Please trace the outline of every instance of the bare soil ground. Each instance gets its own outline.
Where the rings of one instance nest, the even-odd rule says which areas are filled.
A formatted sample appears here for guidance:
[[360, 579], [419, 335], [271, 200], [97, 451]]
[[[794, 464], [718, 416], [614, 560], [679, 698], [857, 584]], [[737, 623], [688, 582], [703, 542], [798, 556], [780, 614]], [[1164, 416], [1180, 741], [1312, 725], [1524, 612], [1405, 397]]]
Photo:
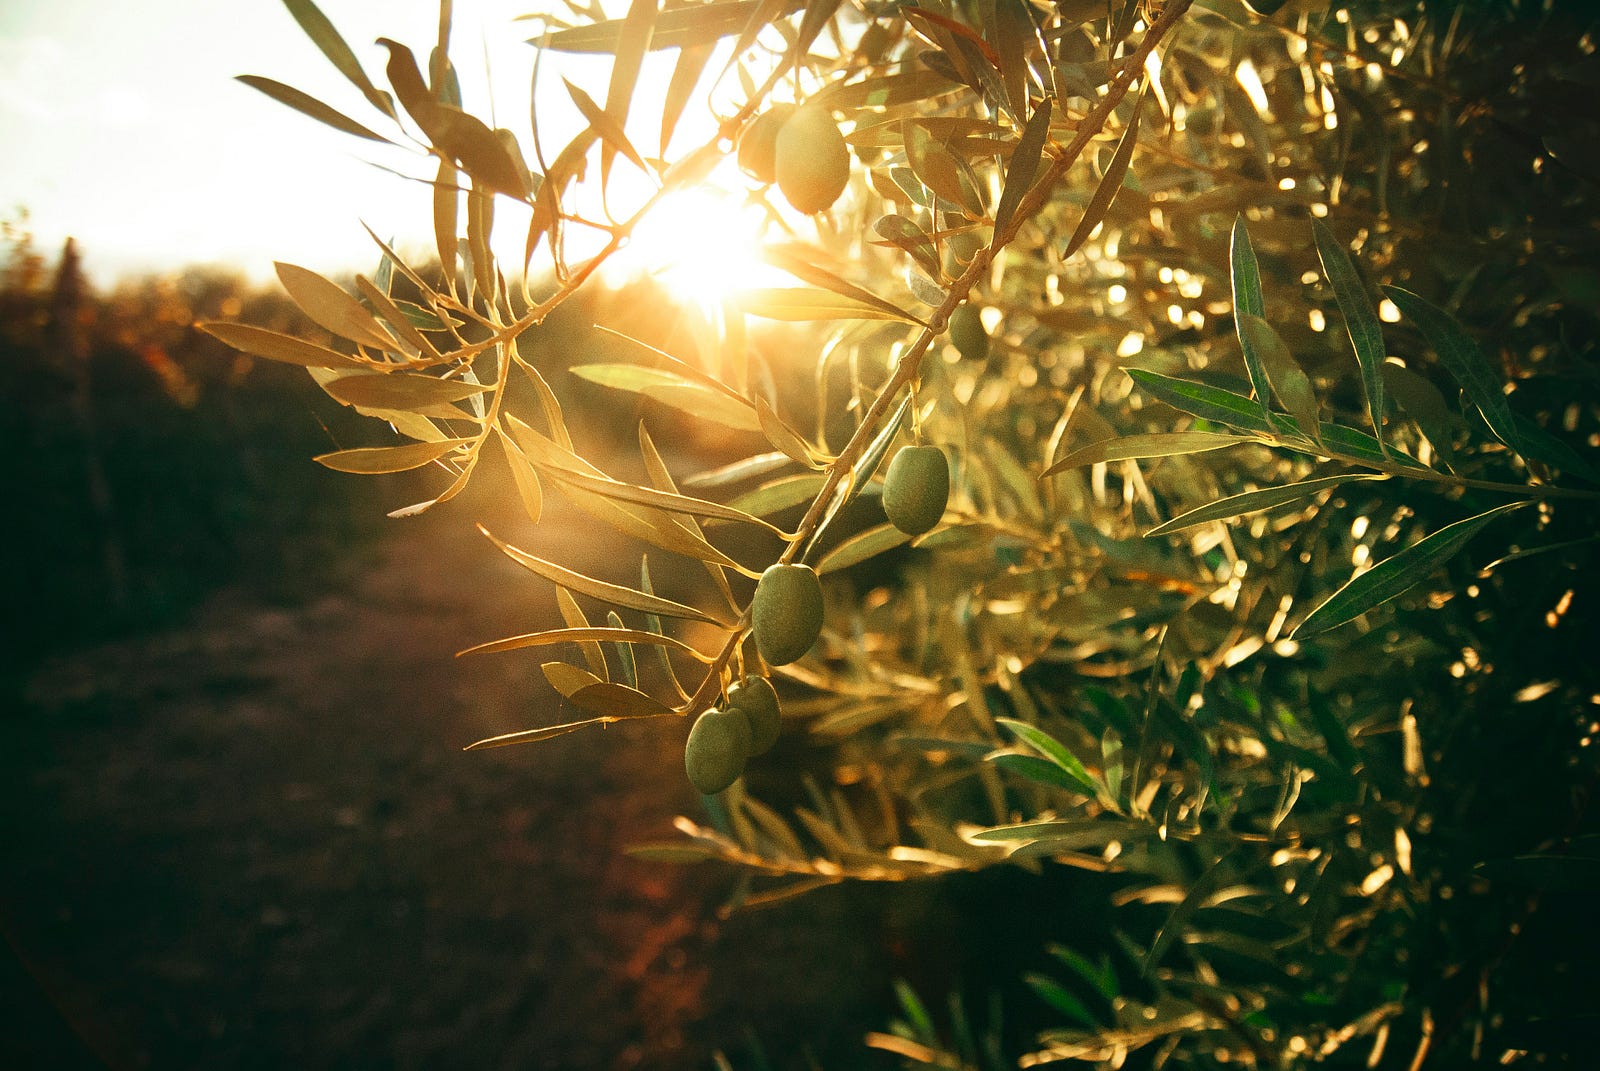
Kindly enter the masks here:
[[[570, 735], [538, 745], [465, 754], [461, 746], [482, 736], [566, 719], [528, 652], [456, 660], [454, 651], [489, 638], [549, 626], [550, 589], [473, 536], [463, 513], [440, 512], [402, 525], [306, 605], [270, 605], [243, 588], [218, 593], [185, 626], [56, 657], [28, 680], [21, 710], [0, 721], [0, 933], [0, 1048], [3, 1067], [218, 1068], [706, 1068], [719, 1047], [743, 1067], [747, 1032], [758, 1035], [774, 1067], [804, 1066], [807, 1044], [825, 1067], [892, 1065], [861, 1050], [862, 1032], [883, 1025], [902, 917], [923, 915], [917, 890], [833, 889], [720, 921], [715, 913], [734, 876], [716, 867], [677, 868], [625, 857], [625, 844], [669, 835], [672, 815], [700, 811], [680, 767], [684, 725], [675, 719]], [[580, 522], [540, 524], [544, 550], [563, 561], [600, 563], [618, 548]]]

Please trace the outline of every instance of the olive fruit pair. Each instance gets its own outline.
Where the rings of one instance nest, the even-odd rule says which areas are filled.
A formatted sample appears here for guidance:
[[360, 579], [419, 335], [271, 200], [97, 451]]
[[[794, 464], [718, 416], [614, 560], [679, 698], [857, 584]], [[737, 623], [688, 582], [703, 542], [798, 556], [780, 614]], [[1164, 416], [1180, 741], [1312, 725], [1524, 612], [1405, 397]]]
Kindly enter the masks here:
[[882, 495], [883, 507], [890, 522], [903, 533], [914, 536], [923, 534], [937, 525], [945, 510], [949, 494], [949, 465], [940, 447], [929, 445], [903, 447], [893, 458], [886, 474]]
[[746, 130], [737, 150], [740, 167], [763, 183], [776, 182], [786, 199], [798, 211], [809, 214], [825, 211], [839, 198], [849, 181], [850, 161], [847, 145], [827, 108], [778, 104], [756, 118]]
[[713, 795], [729, 787], [742, 774], [748, 758], [766, 752], [777, 740], [781, 725], [781, 716], [775, 690], [765, 678], [749, 677], [729, 688], [726, 708], [711, 708], [701, 714], [692, 727], [685, 745], [685, 769], [691, 784], [704, 795]]
[[796, 661], [810, 649], [820, 634], [824, 613], [823, 595], [819, 578], [812, 568], [806, 565], [781, 563], [770, 566], [758, 581], [751, 608], [752, 628], [757, 647], [763, 659], [771, 665], [783, 665]]

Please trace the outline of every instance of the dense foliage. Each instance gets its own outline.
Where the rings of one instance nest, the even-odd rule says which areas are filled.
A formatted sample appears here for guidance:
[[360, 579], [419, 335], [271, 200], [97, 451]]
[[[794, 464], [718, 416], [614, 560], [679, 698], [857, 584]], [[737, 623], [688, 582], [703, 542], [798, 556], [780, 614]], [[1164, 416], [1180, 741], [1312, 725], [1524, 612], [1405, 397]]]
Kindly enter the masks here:
[[[844, 5], [836, 0], [634, 4], [618, 19], [577, 5], [532, 16], [539, 64], [582, 52], [613, 57], [604, 97], [566, 83], [582, 129], [559, 150], [532, 130], [491, 129], [462, 103], [448, 56], [449, 3], [424, 75], [410, 49], [388, 40], [384, 91], [308, 0], [287, 5], [376, 113], [371, 122], [428, 146], [440, 273], [408, 266], [389, 246], [352, 293], [300, 267], [280, 266], [284, 287], [330, 341], [216, 322], [207, 330], [249, 353], [307, 367], [330, 397], [389, 424], [390, 435], [319, 459], [344, 472], [439, 470], [426, 510], [457, 495], [485, 462], [507, 471], [533, 523], [547, 488], [662, 555], [704, 562], [701, 584], [657, 592], [646, 557], [627, 575], [587, 576], [538, 555], [538, 528], [499, 548], [555, 588], [567, 628], [490, 642], [478, 650], [572, 653], [544, 670], [580, 720], [520, 728], [478, 746], [523, 743], [627, 718], [685, 716], [696, 783], [720, 786], [740, 770], [729, 688], [777, 679], [785, 734], [806, 734], [828, 758], [802, 770], [757, 755], [678, 840], [640, 847], [660, 859], [719, 859], [745, 872], [745, 904], [847, 880], [901, 881], [990, 868], [1079, 868], [1108, 875], [1114, 921], [1025, 980], [1058, 1021], [1013, 1053], [997, 1023], [902, 994], [903, 1019], [867, 1042], [912, 1064], [991, 1068], [1066, 1060], [1206, 1067], [1224, 1063], [1398, 1066], [1573, 1057], [1595, 1036], [1587, 904], [1600, 864], [1592, 818], [1595, 719], [1596, 313], [1594, 23], [1578, 4], [1293, 3], [1268, 20], [1232, 0]], [[612, 477], [591, 460], [590, 423], [564, 416], [572, 355], [542, 344], [541, 325], [681, 189], [726, 178], [737, 146], [744, 194], [767, 212], [765, 259], [793, 282], [728, 290], [654, 325], [620, 301], [576, 377], [652, 403], [638, 429], [637, 482]], [[361, 138], [392, 138], [284, 85], [250, 77], [267, 94]], [[508, 283], [492, 235], [513, 217], [525, 259]], [[650, 428], [696, 444], [697, 458], [657, 450]], [[715, 117], [704, 143], [678, 151], [691, 116]], [[822, 577], [822, 625], [811, 627], [810, 573]]]

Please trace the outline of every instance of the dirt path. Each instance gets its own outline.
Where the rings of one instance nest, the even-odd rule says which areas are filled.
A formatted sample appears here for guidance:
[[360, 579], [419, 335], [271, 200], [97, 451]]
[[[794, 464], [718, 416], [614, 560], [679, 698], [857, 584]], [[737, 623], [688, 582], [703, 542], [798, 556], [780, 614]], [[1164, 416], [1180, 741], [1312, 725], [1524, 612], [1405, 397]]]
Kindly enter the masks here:
[[[682, 724], [665, 721], [570, 735], [541, 745], [466, 754], [460, 746], [480, 736], [562, 719], [531, 655], [453, 659], [460, 646], [548, 624], [549, 587], [488, 550], [457, 512], [401, 524], [346, 581], [305, 607], [269, 607], [236, 590], [214, 597], [185, 628], [81, 651], [48, 664], [31, 682], [22, 716], [1, 724], [0, 812], [7, 816], [0, 881], [0, 923], [11, 950], [0, 984], [15, 990], [2, 1029], [28, 1066], [140, 1068], [708, 1068], [713, 1047], [742, 1051], [747, 1027], [760, 1034], [776, 1067], [800, 1066], [802, 1038], [831, 1066], [886, 1066], [859, 1052], [861, 1031], [875, 1027], [894, 970], [880, 936], [885, 901], [877, 890], [829, 890], [760, 914], [718, 922], [713, 911], [733, 876], [716, 868], [677, 869], [627, 859], [623, 845], [667, 834], [671, 815], [699, 808], [681, 772]], [[582, 525], [544, 522], [541, 545], [562, 561], [600, 560], [612, 551]]]

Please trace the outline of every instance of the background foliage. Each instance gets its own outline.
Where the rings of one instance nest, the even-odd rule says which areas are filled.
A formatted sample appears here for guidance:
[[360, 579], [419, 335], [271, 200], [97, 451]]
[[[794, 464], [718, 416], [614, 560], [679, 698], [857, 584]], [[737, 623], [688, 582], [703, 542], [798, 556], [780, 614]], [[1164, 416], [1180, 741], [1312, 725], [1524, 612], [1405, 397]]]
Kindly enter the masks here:
[[[1090, 872], [1116, 910], [1079, 940], [1038, 950], [1004, 1014], [955, 999], [936, 1016], [906, 987], [899, 1020], [867, 1042], [914, 1065], [996, 1067], [1071, 1060], [1189, 1066], [1312, 1062], [1390, 1066], [1578, 1058], [1594, 1035], [1587, 896], [1595, 886], [1593, 599], [1596, 275], [1592, 90], [1594, 26], [1581, 4], [1292, 4], [1268, 20], [1233, 2], [887, 5], [727, 3], [539, 13], [534, 53], [611, 55], [605, 93], [566, 85], [584, 128], [560, 150], [531, 130], [490, 129], [458, 95], [449, 66], [449, 4], [427, 64], [389, 40], [383, 90], [311, 4], [288, 6], [370, 106], [372, 127], [267, 79], [252, 85], [355, 136], [425, 146], [440, 273], [408, 266], [385, 244], [377, 272], [348, 289], [288, 264], [279, 278], [320, 333], [205, 326], [245, 352], [306, 367], [331, 398], [389, 424], [366, 445], [318, 458], [343, 472], [432, 470], [420, 511], [451, 499], [489, 466], [510, 476], [531, 526], [497, 546], [557, 589], [567, 629], [486, 643], [479, 651], [561, 652], [544, 674], [577, 713], [557, 726], [512, 727], [483, 746], [536, 741], [596, 723], [700, 713], [760, 662], [745, 640], [751, 581], [772, 561], [808, 561], [827, 581], [827, 626], [810, 656], [782, 669], [787, 733], [810, 744], [762, 761], [647, 857], [723, 860], [743, 875], [733, 901], [747, 907], [836, 882], [920, 880], [994, 868]], [[850, 189], [830, 211], [808, 221], [754, 180], [744, 192], [771, 211], [764, 256], [796, 285], [726, 293], [651, 326], [620, 301], [572, 356], [542, 326], [673, 192], [703, 180], [772, 100], [829, 108], [852, 148]], [[941, 526], [912, 540], [885, 523], [875, 501], [879, 463], [913, 440], [944, 447], [955, 487]], [[577, 574], [537, 551], [543, 495], [552, 490], [647, 547], [638, 567], [603, 577]], [[563, 410], [579, 384], [642, 404], [637, 454], [621, 477], [599, 469], [595, 443], [616, 427]], [[709, 104], [717, 130], [697, 148], [678, 149], [688, 89], [720, 69]], [[945, 344], [944, 326], [963, 303], [982, 310], [990, 352], [979, 360]], [[493, 254], [496, 218], [525, 227], [524, 264], [508, 278]], [[660, 115], [640, 73], [664, 52], [673, 64]], [[690, 451], [672, 429], [686, 412], [701, 432]]]

